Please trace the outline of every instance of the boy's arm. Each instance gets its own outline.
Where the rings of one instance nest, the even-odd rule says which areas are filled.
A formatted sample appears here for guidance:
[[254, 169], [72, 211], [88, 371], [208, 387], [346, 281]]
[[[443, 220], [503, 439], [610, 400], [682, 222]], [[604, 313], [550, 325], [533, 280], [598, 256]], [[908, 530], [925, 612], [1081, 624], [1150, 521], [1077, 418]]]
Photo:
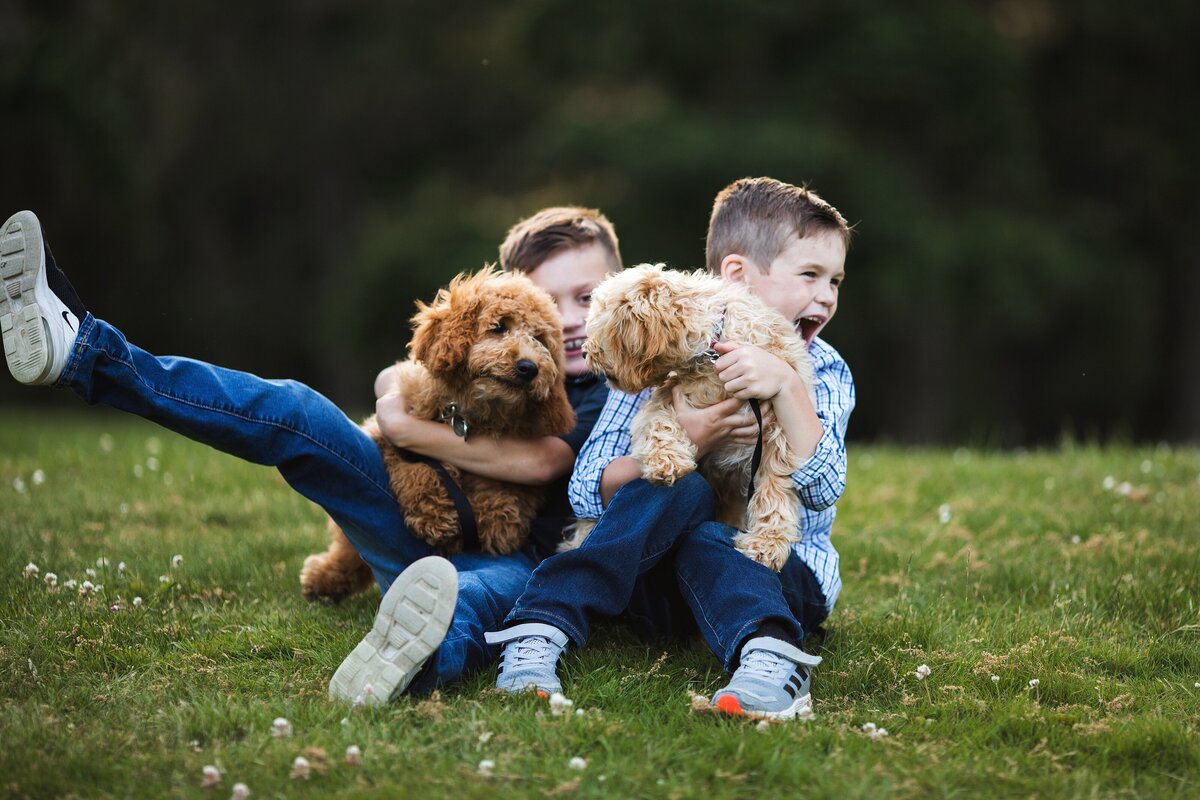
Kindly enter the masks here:
[[817, 512], [834, 504], [844, 490], [846, 468], [844, 438], [849, 416], [854, 406], [854, 391], [852, 377], [843, 359], [832, 348], [815, 339], [809, 350], [814, 364], [816, 404], [815, 408], [796, 373], [786, 362], [756, 347], [724, 342], [715, 346], [722, 355], [716, 365], [728, 393], [740, 399], [770, 400], [791, 449], [805, 460], [793, 474], [793, 482], [804, 505]]
[[468, 439], [457, 436], [447, 424], [416, 418], [409, 414], [405, 398], [397, 392], [387, 392], [376, 401], [377, 422], [384, 437], [394, 445], [450, 464], [472, 473], [494, 479], [529, 485], [543, 485], [567, 474], [574, 463], [575, 453], [563, 438], [550, 436], [533, 439], [479, 436]]
[[637, 472], [624, 482], [640, 476], [640, 465], [628, 456], [631, 449], [630, 425], [638, 409], [649, 396], [649, 389], [635, 396], [612, 390], [590, 435], [580, 451], [569, 484], [568, 493], [571, 504], [577, 516], [591, 519], [598, 518], [611, 495], [602, 496], [602, 482], [610, 471], [632, 463]]
[[815, 338], [810, 348], [815, 374], [816, 413], [821, 422], [822, 434], [811, 457], [799, 466], [791, 477], [805, 507], [817, 511], [823, 510], [837, 502], [845, 488], [847, 462], [846, 458], [845, 437], [850, 416], [856, 401], [855, 387], [848, 365], [833, 348]]

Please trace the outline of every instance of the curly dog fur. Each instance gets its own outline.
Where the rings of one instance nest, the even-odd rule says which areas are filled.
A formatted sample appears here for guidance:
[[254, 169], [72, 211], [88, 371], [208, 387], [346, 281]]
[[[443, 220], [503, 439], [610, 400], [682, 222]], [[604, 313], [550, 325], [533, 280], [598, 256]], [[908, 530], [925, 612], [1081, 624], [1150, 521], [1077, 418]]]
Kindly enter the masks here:
[[[649, 264], [631, 268], [606, 280], [593, 292], [584, 351], [592, 368], [605, 374], [613, 387], [631, 394], [653, 385], [653, 394], [631, 422], [632, 456], [641, 463], [646, 480], [668, 486], [698, 468], [715, 490], [719, 520], [742, 530], [734, 541], [740, 552], [775, 570], [781, 569], [798, 537], [799, 500], [790, 477], [798, 463], [777, 423], [763, 430], [763, 452], [754, 495], [747, 506], [746, 493], [754, 447], [734, 444], [712, 452], [697, 465], [696, 450], [677, 418], [672, 401], [672, 386], [679, 385], [690, 403], [703, 409], [728, 397], [707, 354], [716, 338], [754, 345], [781, 357], [798, 372], [812, 396], [813, 370], [803, 341], [788, 322], [742, 284], [727, 281], [706, 272], [680, 272]], [[593, 526], [582, 520], [565, 549], [580, 544]]]
[[[469, 276], [460, 275], [439, 292], [432, 305], [418, 304], [409, 359], [398, 363], [394, 371], [399, 389], [415, 417], [434, 421], [446, 417], [451, 404], [469, 425], [469, 436], [533, 438], [566, 434], [574, 427], [575, 417], [564, 388], [561, 323], [552, 299], [521, 274], [497, 272], [489, 268]], [[395, 495], [411, 533], [446, 555], [462, 551], [462, 534], [455, 506], [436, 471], [427, 464], [407, 461], [381, 434], [374, 415], [361, 425], [380, 447]], [[482, 477], [445, 464], [445, 468], [467, 495], [476, 517], [481, 548], [496, 555], [516, 550], [529, 533], [530, 523], [545, 500], [545, 487], [521, 485]], [[306, 598], [337, 600], [367, 587], [372, 574], [336, 524], [330, 519], [331, 544], [326, 552], [307, 557], [299, 579]]]

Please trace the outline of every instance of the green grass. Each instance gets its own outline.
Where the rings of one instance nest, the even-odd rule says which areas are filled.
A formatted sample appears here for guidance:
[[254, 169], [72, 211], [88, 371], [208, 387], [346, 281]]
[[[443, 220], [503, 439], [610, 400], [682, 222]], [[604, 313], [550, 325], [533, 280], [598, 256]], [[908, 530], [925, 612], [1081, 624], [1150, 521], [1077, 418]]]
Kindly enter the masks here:
[[[324, 545], [323, 516], [270, 471], [222, 456], [138, 420], [98, 412], [84, 417], [5, 415], [0, 440], [0, 797], [228, 797], [233, 782], [247, 782], [254, 797], [529, 797], [649, 797], [1196, 796], [1200, 791], [1200, 546], [1200, 451], [1184, 449], [1068, 449], [1016, 454], [856, 448], [835, 531], [846, 586], [817, 650], [827, 659], [815, 676], [816, 718], [768, 728], [691, 711], [689, 694], [709, 694], [725, 680], [716, 661], [701, 646], [640, 642], [619, 624], [601, 625], [591, 646], [565, 658], [566, 691], [584, 715], [553, 717], [542, 701], [497, 696], [483, 674], [435, 697], [353, 712], [325, 701], [327, 680], [373, 617], [375, 597], [365, 595], [338, 607], [307, 604], [298, 593], [297, 572], [304, 556]], [[63, 587], [101, 559], [102, 596], [87, 599]], [[306, 750], [319, 768], [307, 781], [289, 777], [292, 760]], [[21, 575], [28, 561], [58, 575], [59, 591]], [[201, 769], [210, 763], [224, 770], [219, 789], [201, 789]], [[278, 715], [292, 720], [293, 738], [274, 739], [269, 730]], [[888, 738], [871, 739], [860, 731], [867, 721], [888, 729]], [[1106, 475], [1131, 484], [1128, 495], [1103, 488]], [[351, 743], [363, 748], [362, 766], [343, 763]], [[476, 774], [482, 758], [496, 763], [491, 779]], [[582, 773], [566, 767], [574, 755], [588, 759]], [[933, 669], [924, 682], [913, 675], [920, 663]]]

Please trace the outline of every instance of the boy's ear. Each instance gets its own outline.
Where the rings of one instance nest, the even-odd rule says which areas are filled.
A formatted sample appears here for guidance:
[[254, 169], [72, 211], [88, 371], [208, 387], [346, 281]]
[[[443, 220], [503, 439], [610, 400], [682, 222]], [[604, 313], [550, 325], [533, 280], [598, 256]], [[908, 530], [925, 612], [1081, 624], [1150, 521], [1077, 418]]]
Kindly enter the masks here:
[[722, 259], [720, 266], [720, 271], [721, 277], [732, 282], [744, 283], [746, 279], [746, 272], [754, 267], [745, 257], [739, 254], [729, 254]]

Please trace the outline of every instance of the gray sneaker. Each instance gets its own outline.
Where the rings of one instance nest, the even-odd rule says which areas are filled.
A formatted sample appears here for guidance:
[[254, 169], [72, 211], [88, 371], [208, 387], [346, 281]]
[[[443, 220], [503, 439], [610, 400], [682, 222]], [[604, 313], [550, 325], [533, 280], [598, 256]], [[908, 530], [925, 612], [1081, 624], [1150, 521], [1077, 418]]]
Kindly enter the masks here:
[[793, 719], [800, 710], [811, 706], [811, 669], [823, 660], [819, 657], [810, 655], [784, 641], [770, 637], [757, 637], [746, 642], [741, 649], [740, 663], [729, 684], [715, 695], [712, 702], [716, 709], [726, 714], [774, 719]]
[[403, 693], [444, 639], [452, 620], [457, 598], [458, 577], [455, 567], [444, 558], [432, 556], [417, 560], [399, 575], [383, 597], [372, 628], [338, 668], [330, 682], [329, 694], [330, 700], [369, 704], [386, 703]]
[[41, 224], [31, 211], [21, 211], [9, 218], [0, 229], [0, 333], [9, 370], [19, 382], [30, 385], [55, 383], [65, 367], [86, 311], [74, 289], [56, 264], [44, 240]]
[[487, 644], [504, 644], [499, 672], [495, 687], [515, 695], [533, 689], [540, 696], [547, 697], [556, 692], [561, 692], [561, 684], [556, 673], [557, 662], [568, 644], [568, 636], [552, 625], [541, 623], [524, 623], [501, 631], [485, 633]]

